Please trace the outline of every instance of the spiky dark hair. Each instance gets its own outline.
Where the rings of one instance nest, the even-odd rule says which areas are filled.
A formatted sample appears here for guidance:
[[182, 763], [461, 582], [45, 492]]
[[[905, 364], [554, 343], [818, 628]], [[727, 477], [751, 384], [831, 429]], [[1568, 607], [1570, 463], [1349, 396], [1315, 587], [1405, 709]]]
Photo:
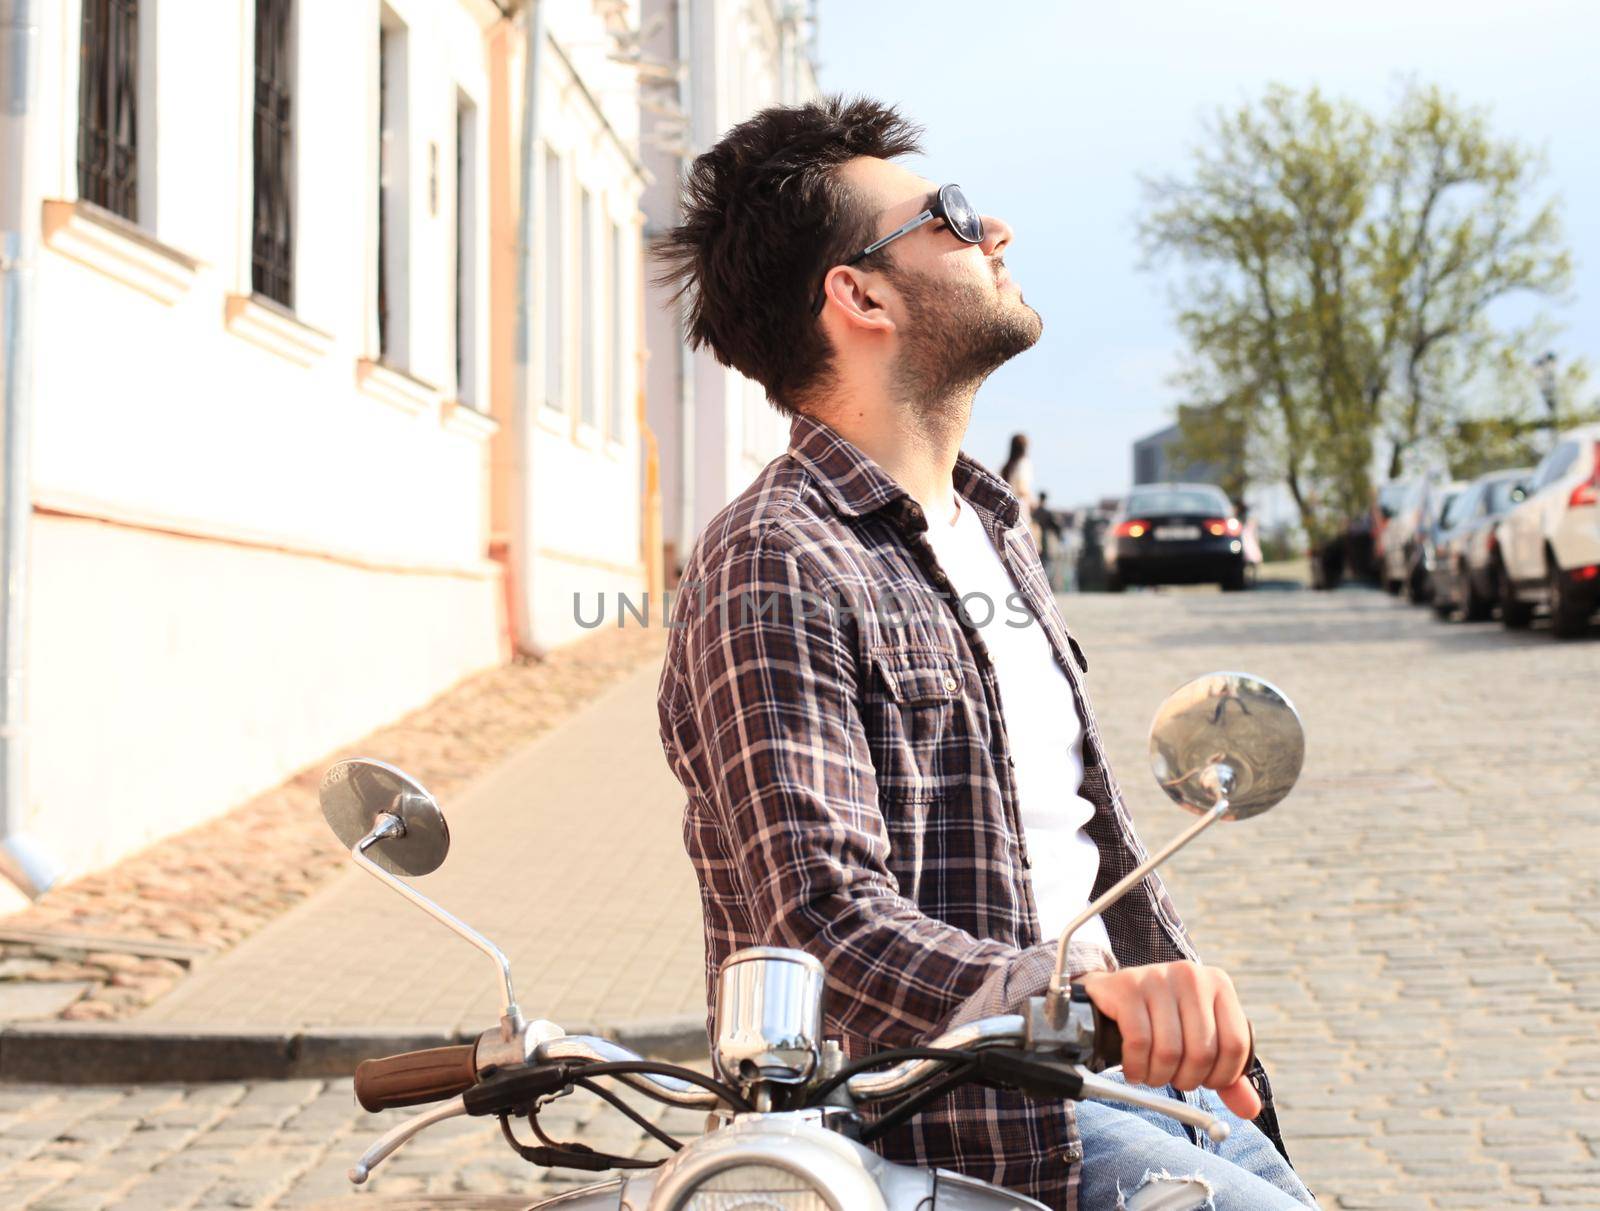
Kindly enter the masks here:
[[800, 105], [767, 108], [736, 126], [692, 164], [682, 188], [680, 224], [664, 235], [653, 250], [661, 269], [656, 281], [683, 303], [686, 336], [692, 348], [709, 348], [718, 360], [761, 384], [778, 410], [793, 414], [830, 379], [832, 350], [811, 306], [826, 271], [871, 243], [876, 216], [845, 183], [838, 169], [854, 157], [892, 158], [919, 152], [920, 130], [891, 107], [867, 98], [831, 96]]

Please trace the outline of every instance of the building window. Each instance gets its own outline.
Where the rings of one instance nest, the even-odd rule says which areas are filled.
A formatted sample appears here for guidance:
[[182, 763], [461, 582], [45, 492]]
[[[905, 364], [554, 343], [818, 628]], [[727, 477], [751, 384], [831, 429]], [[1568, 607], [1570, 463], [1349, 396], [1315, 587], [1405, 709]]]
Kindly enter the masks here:
[[613, 222], [609, 226], [609, 348], [608, 399], [609, 403], [608, 432], [613, 440], [623, 441], [624, 337], [624, 316], [626, 308], [624, 290], [622, 234], [619, 225]]
[[564, 313], [565, 307], [563, 257], [565, 252], [562, 168], [559, 156], [546, 148], [544, 167], [545, 236], [544, 321], [545, 399], [547, 405], [558, 410], [565, 407], [563, 385], [564, 363]]
[[254, 192], [252, 238], [252, 290], [288, 307], [293, 307], [293, 189], [292, 96], [293, 70], [291, 40], [292, 0], [256, 0], [254, 126]]
[[594, 204], [592, 194], [586, 189], [581, 191], [580, 206], [579, 289], [580, 355], [580, 421], [589, 426], [598, 426], [596, 376], [597, 335], [595, 320], [595, 261]]
[[138, 222], [138, 171], [139, 13], [137, 0], [83, 0], [81, 36], [78, 153], [79, 196], [133, 222]]
[[476, 314], [478, 247], [477, 224], [477, 176], [476, 109], [466, 96], [458, 94], [456, 117], [456, 154], [455, 314], [454, 318], [456, 398], [462, 403], [477, 404], [476, 363]]
[[377, 263], [379, 359], [395, 367], [406, 368], [408, 355], [408, 219], [407, 52], [406, 29], [386, 6], [382, 11], [380, 29], [378, 159], [379, 175]]

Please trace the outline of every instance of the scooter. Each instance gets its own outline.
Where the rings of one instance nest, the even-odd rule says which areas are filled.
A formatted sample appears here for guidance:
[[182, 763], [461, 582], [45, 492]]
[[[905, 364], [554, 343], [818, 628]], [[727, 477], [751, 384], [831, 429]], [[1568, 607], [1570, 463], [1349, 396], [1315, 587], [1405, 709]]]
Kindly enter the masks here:
[[[568, 1035], [554, 1022], [526, 1019], [516, 1001], [509, 961], [500, 948], [402, 880], [438, 869], [449, 850], [449, 832], [440, 806], [412, 777], [381, 761], [353, 758], [330, 767], [320, 787], [323, 815], [355, 863], [485, 953], [496, 965], [504, 995], [500, 1022], [471, 1043], [364, 1061], [355, 1074], [355, 1096], [367, 1111], [430, 1105], [377, 1139], [348, 1173], [358, 1185], [408, 1141], [442, 1121], [467, 1116], [496, 1121], [509, 1147], [533, 1165], [621, 1174], [531, 1205], [570, 1211], [1006, 1211], [1043, 1204], [960, 1173], [889, 1163], [867, 1146], [965, 1082], [981, 1081], [1044, 1099], [1103, 1099], [1158, 1111], [1222, 1141], [1228, 1124], [1186, 1103], [1147, 1094], [1098, 1075], [1121, 1062], [1117, 1028], [1068, 979], [1066, 960], [1071, 935], [1212, 824], [1254, 817], [1281, 802], [1297, 781], [1304, 759], [1304, 733], [1295, 707], [1276, 687], [1250, 674], [1214, 673], [1186, 684], [1160, 705], [1148, 741], [1153, 772], [1167, 795], [1199, 819], [1090, 904], [1063, 933], [1050, 986], [1020, 1013], [963, 1024], [925, 1046], [888, 1050], [850, 1061], [823, 1033], [824, 967], [806, 952], [764, 946], [730, 954], [718, 974], [712, 1072], [649, 1060], [602, 1036]], [[599, 1096], [657, 1140], [668, 1154], [658, 1160], [612, 1155], [548, 1137], [538, 1121], [544, 1107], [580, 1088]], [[616, 1095], [613, 1082], [669, 1106], [707, 1112], [708, 1132], [689, 1142], [678, 1141]], [[518, 1137], [524, 1119], [537, 1143]]]

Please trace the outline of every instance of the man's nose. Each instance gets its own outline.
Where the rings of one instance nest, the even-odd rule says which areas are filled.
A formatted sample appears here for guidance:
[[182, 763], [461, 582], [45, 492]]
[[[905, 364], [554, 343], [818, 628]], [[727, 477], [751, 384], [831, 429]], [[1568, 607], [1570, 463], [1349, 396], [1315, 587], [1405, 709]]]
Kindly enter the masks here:
[[980, 245], [986, 256], [995, 256], [1004, 250], [1013, 239], [1014, 234], [1009, 225], [999, 218], [985, 214], [982, 218], [984, 238]]

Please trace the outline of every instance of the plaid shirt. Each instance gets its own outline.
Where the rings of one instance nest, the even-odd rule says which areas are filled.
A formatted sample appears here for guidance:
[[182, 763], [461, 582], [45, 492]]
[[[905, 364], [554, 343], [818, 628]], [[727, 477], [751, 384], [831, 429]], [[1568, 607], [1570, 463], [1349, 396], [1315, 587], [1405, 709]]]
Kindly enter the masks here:
[[[1041, 937], [999, 692], [978, 622], [956, 609], [953, 587], [935, 562], [919, 505], [880, 466], [821, 422], [796, 416], [789, 449], [707, 525], [686, 567], [673, 606], [658, 705], [665, 755], [687, 793], [685, 840], [699, 879], [705, 928], [708, 1000], [722, 959], [743, 946], [774, 945], [803, 949], [822, 961], [827, 975], [826, 1028], [851, 1056], [926, 1041], [957, 1022], [1014, 1009], [1046, 988], [1057, 943]], [[1074, 1208], [1082, 1151], [1071, 1102], [1046, 1103], [971, 1084], [879, 1142], [891, 1159], [949, 1168], [1019, 1191], [1059, 1208]], [[1083, 795], [1097, 810], [1086, 828], [1101, 853], [1096, 895], [1144, 860], [1084, 688], [1087, 660], [1059, 614], [1014, 493], [963, 452], [954, 467], [954, 487], [983, 524], [1073, 690], [1083, 734]], [[1117, 963], [1127, 966], [1197, 957], [1159, 878], [1153, 874], [1103, 915]], [[1107, 957], [1081, 950], [1072, 955], [1074, 972], [1108, 965]], [[1263, 1073], [1256, 1083], [1269, 1108], [1259, 1122], [1277, 1138]]]

